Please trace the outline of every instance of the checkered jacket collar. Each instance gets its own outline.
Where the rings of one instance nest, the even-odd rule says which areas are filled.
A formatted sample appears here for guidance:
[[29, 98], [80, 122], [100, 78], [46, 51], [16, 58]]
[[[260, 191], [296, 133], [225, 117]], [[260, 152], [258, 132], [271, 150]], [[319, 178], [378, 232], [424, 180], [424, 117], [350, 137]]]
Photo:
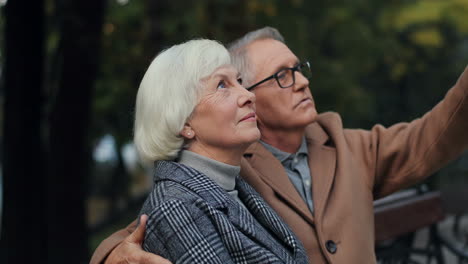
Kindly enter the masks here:
[[230, 221], [236, 226], [245, 234], [268, 248], [272, 247], [271, 242], [267, 241], [267, 236], [263, 234], [259, 234], [254, 227], [256, 224], [256, 219], [265, 228], [287, 247], [294, 256], [305, 255], [304, 251], [300, 245], [297, 239], [289, 229], [277, 215], [265, 202], [253, 188], [239, 177], [236, 183], [236, 188], [238, 191], [240, 199], [250, 211], [255, 215], [255, 220], [252, 215], [248, 213], [217, 184], [202, 173], [190, 167], [176, 162], [166, 161], [159, 161], [155, 163], [155, 174], [154, 178], [155, 182], [165, 180], [177, 182], [197, 194], [210, 205], [218, 210], [225, 212]]
[[[236, 188], [239, 194], [239, 198], [244, 202], [249, 211], [256, 215], [256, 219], [264, 226], [269, 228], [271, 232], [270, 233], [276, 236], [278, 240], [283, 242], [283, 246], [285, 246], [292, 251], [295, 256], [299, 254], [306, 254], [300, 243], [293, 233], [289, 228], [271, 207], [266, 204], [266, 203], [254, 189], [248, 184], [244, 180], [240, 179], [236, 184]], [[234, 219], [239, 219], [238, 217], [234, 216]], [[248, 217], [251, 217], [250, 213]]]
[[198, 195], [216, 209], [220, 210], [229, 206], [230, 197], [222, 188], [204, 174], [193, 168], [176, 162], [168, 161], [157, 161], [155, 164], [155, 169], [154, 180], [155, 182], [167, 180], [176, 182], [189, 189]]

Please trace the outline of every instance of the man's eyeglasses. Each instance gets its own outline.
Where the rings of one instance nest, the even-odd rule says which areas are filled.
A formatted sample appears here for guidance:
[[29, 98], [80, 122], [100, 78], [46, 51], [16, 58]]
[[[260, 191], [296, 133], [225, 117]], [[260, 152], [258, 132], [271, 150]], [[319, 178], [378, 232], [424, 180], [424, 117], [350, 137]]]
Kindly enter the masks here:
[[301, 73], [305, 78], [310, 79], [311, 75], [312, 75], [311, 71], [310, 64], [307, 60], [306, 62], [300, 63], [295, 66], [291, 68], [284, 68], [280, 70], [272, 75], [262, 80], [251, 86], [245, 89], [250, 90], [261, 84], [274, 78], [275, 78], [278, 84], [281, 88], [287, 88], [293, 86], [295, 83], [295, 74], [294, 74], [296, 71]]

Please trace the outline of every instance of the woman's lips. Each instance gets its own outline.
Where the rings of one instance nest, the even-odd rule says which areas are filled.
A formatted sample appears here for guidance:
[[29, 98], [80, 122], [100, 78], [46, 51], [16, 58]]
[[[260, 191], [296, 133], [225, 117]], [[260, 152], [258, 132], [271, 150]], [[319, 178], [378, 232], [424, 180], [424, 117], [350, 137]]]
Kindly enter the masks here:
[[239, 122], [246, 121], [256, 121], [256, 117], [255, 113], [251, 112], [253, 113], [250, 113], [243, 117]]

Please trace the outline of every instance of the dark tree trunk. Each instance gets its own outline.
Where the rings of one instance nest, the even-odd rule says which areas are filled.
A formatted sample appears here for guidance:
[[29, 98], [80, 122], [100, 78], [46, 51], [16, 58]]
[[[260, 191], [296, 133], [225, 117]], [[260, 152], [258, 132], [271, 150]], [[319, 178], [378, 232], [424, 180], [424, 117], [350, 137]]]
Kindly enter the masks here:
[[168, 0], [158, 0], [160, 1], [152, 0], [146, 0], [147, 12], [149, 20], [150, 29], [147, 43], [146, 48], [151, 57], [154, 58], [162, 49], [166, 43], [163, 42], [164, 38], [162, 31], [162, 26], [161, 19], [162, 15], [168, 4]]
[[21, 0], [14, 0], [8, 2], [5, 8], [6, 21], [5, 34], [5, 45], [6, 53], [4, 85], [5, 89], [3, 149], [3, 210], [0, 249], [0, 263], [47, 263], [47, 227], [45, 206], [46, 202], [47, 179], [44, 166], [41, 121], [42, 108], [44, 45], [44, 0], [31, 1]]
[[[123, 208], [127, 207], [131, 203], [129, 198], [131, 179], [129, 173], [127, 173], [124, 162], [122, 154], [122, 148], [123, 144], [119, 138], [116, 138], [115, 143], [116, 143], [116, 147], [117, 163], [115, 167], [112, 172], [112, 180], [109, 187], [105, 189], [109, 189], [109, 195], [111, 203], [110, 208], [110, 215], [115, 216], [119, 215]], [[135, 212], [136, 214], [139, 212]]]
[[62, 65], [58, 89], [54, 104], [51, 108], [50, 119], [50, 161], [51, 171], [49, 182], [48, 200], [49, 204], [48, 212], [50, 217], [48, 234], [50, 239], [49, 254], [50, 263], [84, 263], [88, 261], [86, 216], [85, 209], [86, 179], [89, 172], [90, 143], [88, 137], [92, 88], [97, 75], [102, 27], [105, 4], [105, 0], [91, 1], [63, 0], [58, 11], [62, 15], [61, 34]]

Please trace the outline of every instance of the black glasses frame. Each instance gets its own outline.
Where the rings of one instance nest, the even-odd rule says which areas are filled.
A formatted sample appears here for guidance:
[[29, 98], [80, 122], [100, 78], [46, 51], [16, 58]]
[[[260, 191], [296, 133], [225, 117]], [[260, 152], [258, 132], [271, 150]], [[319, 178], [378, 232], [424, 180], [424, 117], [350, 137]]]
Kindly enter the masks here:
[[[311, 72], [310, 62], [306, 61], [305, 62], [299, 63], [295, 66], [291, 68], [283, 68], [279, 70], [279, 71], [268, 77], [258, 82], [251, 86], [246, 88], [249, 91], [259, 85], [274, 78], [279, 86], [282, 88], [287, 88], [293, 86], [295, 83], [295, 74], [294, 74], [296, 71], [302, 74], [302, 68], [307, 67], [307, 69]], [[292, 72], [292, 76], [293, 80], [291, 84], [286, 86], [281, 85], [280, 80], [279, 82], [278, 75], [281, 73], [286, 70], [291, 70]], [[307, 78], [309, 77], [302, 75], [308, 79], [310, 78]]]

